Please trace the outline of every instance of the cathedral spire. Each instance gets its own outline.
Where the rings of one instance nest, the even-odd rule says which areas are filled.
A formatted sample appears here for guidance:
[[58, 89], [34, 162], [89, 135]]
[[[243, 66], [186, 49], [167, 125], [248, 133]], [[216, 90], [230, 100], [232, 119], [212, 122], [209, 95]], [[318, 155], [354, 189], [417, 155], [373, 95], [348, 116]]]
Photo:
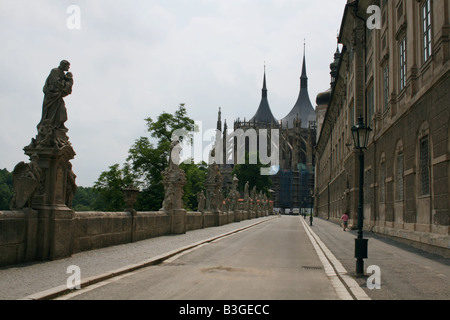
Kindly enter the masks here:
[[307, 89], [308, 87], [308, 80], [306, 68], [306, 43], [304, 43], [304, 48], [303, 61], [301, 77], [301, 88]]
[[315, 121], [316, 117], [315, 111], [312, 105], [309, 97], [308, 88], [308, 78], [306, 68], [306, 43], [304, 43], [304, 47], [303, 60], [302, 70], [300, 80], [300, 92], [296, 103], [291, 111], [283, 120], [283, 128], [291, 129], [295, 127], [295, 121], [299, 118], [301, 121], [301, 127], [307, 129], [310, 122]]
[[262, 96], [263, 98], [267, 98], [267, 93], [268, 93], [266, 81], [266, 66], [264, 63], [264, 76], [263, 81]]
[[266, 68], [264, 65], [264, 76], [263, 81], [262, 96], [260, 105], [257, 112], [254, 117], [249, 121], [252, 122], [256, 122], [269, 124], [272, 123], [277, 123], [277, 121], [273, 115], [269, 105], [268, 98], [268, 94], [266, 78]]
[[217, 130], [222, 131], [222, 121], [221, 117], [222, 113], [221, 111], [221, 107], [219, 107], [218, 117], [217, 126]]

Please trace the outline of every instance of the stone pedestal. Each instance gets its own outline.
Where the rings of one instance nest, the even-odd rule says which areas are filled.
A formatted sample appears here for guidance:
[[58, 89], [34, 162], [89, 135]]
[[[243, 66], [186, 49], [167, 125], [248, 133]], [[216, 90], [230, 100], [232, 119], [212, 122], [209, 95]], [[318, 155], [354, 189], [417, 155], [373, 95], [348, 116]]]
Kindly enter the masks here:
[[187, 230], [187, 218], [186, 211], [183, 204], [184, 186], [186, 182], [185, 172], [172, 162], [163, 174], [163, 182], [165, 189], [165, 197], [161, 211], [163, 211], [170, 216], [171, 232], [173, 234], [185, 234]]
[[41, 206], [36, 208], [38, 211], [38, 226], [36, 250], [36, 259], [44, 261], [49, 260], [55, 260], [71, 256], [73, 252], [74, 236], [73, 238], [74, 222], [74, 211], [65, 206]]
[[174, 234], [185, 234], [187, 230], [187, 214], [186, 210], [182, 209], [174, 209], [171, 213], [171, 233]]
[[39, 260], [54, 260], [70, 256], [73, 252], [74, 211], [70, 208], [76, 188], [75, 181], [76, 177], [72, 171], [70, 160], [74, 158], [75, 153], [70, 144], [60, 148], [37, 148], [27, 147], [23, 150], [35, 163], [39, 169], [40, 173], [40, 177], [38, 186], [35, 191], [31, 201], [31, 207], [38, 211], [37, 220], [37, 229], [36, 258]]
[[210, 212], [214, 215], [214, 225], [217, 226], [221, 225], [220, 216], [219, 204], [217, 203], [221, 200], [220, 199], [219, 195], [220, 189], [218, 190], [217, 184], [214, 182], [207, 182], [205, 183], [206, 191], [206, 210]]

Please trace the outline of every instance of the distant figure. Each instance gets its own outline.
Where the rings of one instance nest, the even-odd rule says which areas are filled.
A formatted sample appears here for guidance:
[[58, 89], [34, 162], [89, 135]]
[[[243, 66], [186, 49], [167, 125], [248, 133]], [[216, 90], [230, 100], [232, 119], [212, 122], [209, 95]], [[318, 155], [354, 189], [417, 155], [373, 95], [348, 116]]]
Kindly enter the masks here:
[[73, 77], [72, 73], [68, 72], [70, 65], [69, 61], [64, 60], [60, 62], [59, 67], [52, 69], [45, 83], [43, 90], [44, 94], [45, 94], [43, 104], [42, 119], [38, 126], [39, 127], [47, 119], [55, 129], [61, 129], [67, 132], [67, 128], [63, 125], [68, 120], [67, 112], [63, 98], [71, 94], [73, 85]]
[[343, 223], [343, 229], [345, 232], [348, 227], [348, 223], [349, 217], [347, 213], [344, 213], [341, 219], [342, 219]]

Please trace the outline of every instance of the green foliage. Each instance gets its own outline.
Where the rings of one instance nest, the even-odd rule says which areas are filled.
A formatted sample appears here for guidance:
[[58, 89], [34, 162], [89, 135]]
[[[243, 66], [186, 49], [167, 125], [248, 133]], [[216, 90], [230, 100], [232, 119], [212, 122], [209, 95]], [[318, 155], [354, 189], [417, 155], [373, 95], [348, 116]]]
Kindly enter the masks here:
[[184, 188], [184, 193], [183, 200], [186, 210], [190, 211], [197, 210], [198, 206], [197, 193], [205, 190], [205, 183], [207, 176], [207, 165], [204, 161], [200, 164], [195, 164], [193, 163], [187, 164], [181, 163], [180, 168], [185, 171], [187, 183]]
[[[129, 149], [128, 159], [121, 169], [119, 163], [110, 167], [108, 171], [102, 172], [93, 188], [79, 188], [74, 200], [74, 209], [79, 210], [122, 211], [125, 206], [123, 194], [123, 189], [131, 184], [140, 187], [140, 192], [134, 208], [139, 211], [156, 211], [161, 208], [164, 197], [164, 187], [162, 183], [163, 178], [162, 174], [168, 166], [170, 147], [173, 132], [178, 129], [183, 129], [190, 133], [196, 130], [194, 121], [187, 116], [187, 111], [183, 103], [173, 115], [163, 111], [155, 120], [149, 117], [145, 120], [150, 137], [139, 137]], [[198, 207], [196, 193], [203, 189], [207, 172], [205, 164], [181, 164], [181, 168], [186, 171], [187, 182], [184, 189], [184, 200], [187, 209], [194, 209]], [[151, 143], [150, 138], [156, 142]], [[192, 139], [191, 135], [186, 137]]]
[[266, 167], [260, 163], [258, 154], [258, 164], [249, 164], [249, 154], [250, 153], [246, 152], [245, 159], [246, 159], [245, 164], [236, 165], [233, 170], [233, 175], [236, 175], [239, 180], [238, 189], [241, 193], [244, 189], [247, 180], [249, 183], [250, 191], [255, 185], [259, 193], [260, 189], [264, 193], [269, 197], [270, 195], [269, 190], [272, 184], [270, 176], [265, 175], [261, 175], [261, 168]]
[[155, 211], [161, 208], [164, 197], [164, 187], [162, 184], [162, 174], [168, 165], [170, 147], [173, 132], [178, 129], [184, 129], [190, 132], [195, 130], [195, 122], [187, 116], [187, 110], [182, 103], [174, 114], [170, 114], [165, 112], [158, 116], [156, 121], [149, 117], [146, 119], [147, 127], [151, 137], [157, 140], [157, 147], [154, 146], [147, 137], [142, 137], [137, 140], [129, 150], [129, 156], [127, 160], [136, 177], [140, 177], [140, 183], [142, 187], [141, 193], [139, 194], [136, 209], [140, 211]]
[[93, 204], [94, 210], [115, 211], [123, 211], [125, 207], [123, 189], [133, 183], [134, 177], [126, 165], [121, 169], [119, 164], [115, 164], [109, 168], [109, 171], [102, 172], [98, 180], [94, 185], [94, 189], [98, 196]]
[[10, 206], [10, 203], [13, 196], [13, 185], [12, 178], [13, 180], [12, 174], [6, 169], [0, 169], [0, 210], [9, 210]]
[[75, 211], [94, 211], [94, 203], [97, 201], [98, 195], [94, 188], [90, 187], [78, 187], [75, 194], [73, 201], [73, 207]]

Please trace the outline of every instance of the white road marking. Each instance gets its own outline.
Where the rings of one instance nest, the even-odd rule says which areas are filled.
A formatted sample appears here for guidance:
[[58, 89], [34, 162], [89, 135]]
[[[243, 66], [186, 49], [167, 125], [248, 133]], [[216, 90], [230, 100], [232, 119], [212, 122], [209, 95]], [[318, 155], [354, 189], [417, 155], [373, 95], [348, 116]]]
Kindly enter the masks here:
[[341, 300], [353, 300], [353, 296], [358, 300], [371, 300], [369, 296], [364, 291], [353, 278], [349, 276], [347, 271], [336, 257], [332, 253], [304, 220], [300, 219], [325, 269], [325, 271]]

